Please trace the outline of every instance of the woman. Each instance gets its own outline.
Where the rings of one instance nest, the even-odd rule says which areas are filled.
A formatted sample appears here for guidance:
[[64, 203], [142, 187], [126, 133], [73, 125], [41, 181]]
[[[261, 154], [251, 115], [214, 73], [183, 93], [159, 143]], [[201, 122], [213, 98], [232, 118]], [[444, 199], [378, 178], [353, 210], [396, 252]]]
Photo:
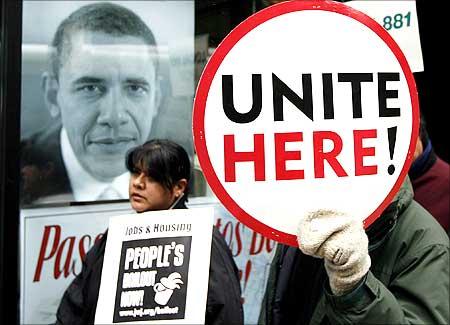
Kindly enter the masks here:
[[[186, 208], [191, 170], [189, 157], [184, 149], [174, 142], [167, 140], [152, 140], [129, 151], [126, 158], [126, 165], [131, 174], [129, 186], [130, 202], [133, 209], [139, 213], [147, 211]], [[241, 294], [237, 270], [230, 251], [219, 231], [214, 226], [212, 242], [208, 293], [205, 320], [206, 324], [243, 324], [243, 311], [241, 301]], [[94, 320], [100, 284], [107, 233], [105, 234], [86, 255], [81, 273], [74, 280], [64, 294], [57, 312], [57, 324], [92, 324]]]

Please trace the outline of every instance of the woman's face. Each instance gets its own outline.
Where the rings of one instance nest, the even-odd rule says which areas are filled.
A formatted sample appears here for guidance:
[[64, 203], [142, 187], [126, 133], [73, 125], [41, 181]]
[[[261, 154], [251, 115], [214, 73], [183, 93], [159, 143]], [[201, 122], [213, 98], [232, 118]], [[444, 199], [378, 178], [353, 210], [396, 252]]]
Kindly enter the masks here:
[[142, 212], [156, 210], [164, 210], [169, 208], [176, 199], [183, 192], [176, 188], [177, 186], [170, 190], [166, 188], [156, 181], [142, 172], [131, 173], [129, 188], [129, 192], [130, 202], [133, 209], [138, 212]]

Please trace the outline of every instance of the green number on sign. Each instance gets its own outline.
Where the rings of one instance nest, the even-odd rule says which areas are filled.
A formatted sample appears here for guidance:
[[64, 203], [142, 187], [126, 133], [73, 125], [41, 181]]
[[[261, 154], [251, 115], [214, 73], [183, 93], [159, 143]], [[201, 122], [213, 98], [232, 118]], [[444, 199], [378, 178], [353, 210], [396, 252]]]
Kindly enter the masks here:
[[403, 15], [401, 14], [396, 14], [394, 17], [394, 28], [398, 29], [402, 27], [403, 25]]
[[405, 14], [405, 17], [407, 21], [407, 25], [409, 28], [410, 24], [411, 12], [408, 12], [406, 16]]
[[383, 20], [383, 27], [388, 31], [393, 28], [398, 29], [402, 28], [404, 25], [404, 19], [406, 22], [406, 26], [408, 27], [410, 26], [411, 18], [411, 12], [409, 12], [405, 15], [403, 15], [399, 13], [394, 15], [393, 17], [389, 16], [385, 16]]
[[385, 18], [384, 16], [383, 23], [384, 23], [383, 26], [385, 29], [389, 31], [392, 27], [391, 20], [392, 22], [392, 20], [391, 16], [386, 16]]

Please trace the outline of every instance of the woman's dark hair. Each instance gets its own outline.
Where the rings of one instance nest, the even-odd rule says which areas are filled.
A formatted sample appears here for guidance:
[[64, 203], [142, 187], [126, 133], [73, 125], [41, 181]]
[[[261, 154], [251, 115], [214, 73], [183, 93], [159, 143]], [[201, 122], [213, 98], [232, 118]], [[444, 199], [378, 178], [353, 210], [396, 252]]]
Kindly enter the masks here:
[[[126, 156], [126, 168], [132, 173], [143, 172], [168, 190], [172, 190], [177, 181], [184, 178], [189, 185], [191, 173], [191, 166], [189, 157], [184, 148], [171, 140], [163, 139], [154, 139], [129, 150]], [[184, 192], [183, 200], [186, 201], [189, 188], [187, 186]]]

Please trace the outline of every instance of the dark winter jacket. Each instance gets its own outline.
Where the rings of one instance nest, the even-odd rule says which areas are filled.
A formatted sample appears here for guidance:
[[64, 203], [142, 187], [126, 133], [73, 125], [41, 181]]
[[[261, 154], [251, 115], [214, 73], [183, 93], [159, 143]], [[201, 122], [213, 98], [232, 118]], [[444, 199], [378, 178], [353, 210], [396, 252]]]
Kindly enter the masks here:
[[343, 296], [334, 296], [329, 288], [327, 275], [322, 260], [302, 254], [298, 248], [279, 245], [271, 270], [260, 317], [260, 324], [449, 324], [449, 240], [447, 235], [434, 218], [412, 199], [412, 191], [408, 180], [400, 190], [395, 199], [374, 224], [367, 231], [369, 239], [369, 253], [371, 257], [372, 265], [367, 275], [353, 291]]
[[[215, 226], [214, 228], [212, 240], [208, 292], [205, 320], [205, 324], [243, 324], [243, 310], [241, 302], [241, 291], [238, 276], [238, 271], [230, 251], [225, 241]], [[107, 234], [105, 234], [92, 248], [86, 256], [81, 273], [75, 278], [64, 294], [57, 312], [57, 320], [56, 324], [71, 325], [80, 324], [93, 324], [94, 322], [101, 277]]]

